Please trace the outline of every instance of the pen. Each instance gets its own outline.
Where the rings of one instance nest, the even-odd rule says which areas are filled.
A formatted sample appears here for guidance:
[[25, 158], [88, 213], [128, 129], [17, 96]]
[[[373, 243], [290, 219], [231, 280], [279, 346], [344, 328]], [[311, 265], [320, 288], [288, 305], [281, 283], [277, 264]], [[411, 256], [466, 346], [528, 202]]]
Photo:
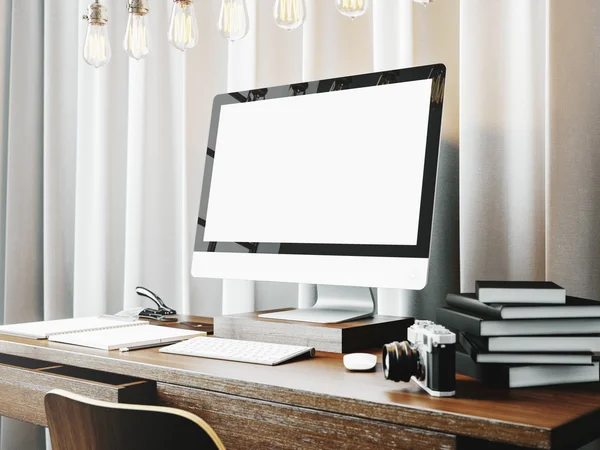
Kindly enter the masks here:
[[168, 342], [156, 343], [141, 345], [137, 346], [123, 347], [118, 350], [121, 352], [127, 352], [135, 350], [150, 348], [169, 345], [173, 344], [181, 341], [175, 341], [171, 342]]
[[101, 315], [98, 317], [106, 319], [119, 320], [127, 322], [133, 322], [138, 321], [138, 316], [123, 316], [111, 315], [105, 314], [107, 315]]

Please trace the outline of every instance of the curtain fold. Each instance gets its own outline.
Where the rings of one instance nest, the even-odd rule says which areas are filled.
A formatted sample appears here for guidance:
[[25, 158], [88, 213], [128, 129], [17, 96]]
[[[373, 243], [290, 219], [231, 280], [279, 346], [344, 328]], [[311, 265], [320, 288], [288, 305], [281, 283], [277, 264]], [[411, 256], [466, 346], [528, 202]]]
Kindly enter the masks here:
[[[43, 243], [42, 238], [43, 186], [44, 158], [43, 151], [44, 65], [44, 2], [40, 0], [25, 2], [11, 2], [4, 11], [10, 15], [10, 26], [8, 62], [6, 73], [8, 88], [6, 95], [3, 121], [6, 125], [2, 156], [2, 183], [0, 187], [2, 210], [2, 256], [0, 260], [0, 276], [2, 280], [2, 306], [4, 323], [39, 320], [43, 320]], [[0, 449], [44, 448], [44, 432], [42, 428], [7, 418], [1, 418]]]
[[545, 112], [546, 108], [545, 97], [546, 10], [544, 2], [515, 0], [480, 2], [476, 0], [463, 0], [461, 4], [460, 93], [460, 151], [461, 165], [460, 182], [461, 204], [460, 214], [461, 266], [461, 283], [463, 290], [472, 292], [475, 279], [519, 279], [528, 280], [545, 279]]
[[384, 70], [408, 67], [413, 64], [413, 1], [381, 0], [372, 3], [373, 62], [373, 70]]
[[[122, 56], [121, 43], [127, 19], [126, 14], [116, 14], [122, 2], [112, 0], [106, 3], [109, 13], [108, 33], [113, 56], [109, 64], [97, 70], [86, 64], [81, 55], [87, 24], [84, 20], [78, 21], [78, 42], [73, 51], [77, 64], [73, 69], [77, 79], [76, 91], [72, 86], [69, 95], [77, 99], [76, 119], [73, 124], [76, 130], [75, 171], [64, 175], [74, 177], [75, 191], [75, 206], [72, 220], [74, 229], [73, 278], [73, 312], [75, 316], [96, 315], [123, 309], [123, 281], [125, 269], [123, 252], [124, 242], [126, 184], [128, 180], [125, 163], [129, 151], [127, 114], [129, 110], [128, 59]], [[88, 1], [79, 0], [78, 7], [70, 4], [69, 11], [63, 11], [63, 19], [86, 9]]]
[[[333, 77], [371, 72], [373, 68], [373, 9], [369, 8], [365, 14], [353, 20], [346, 17], [338, 12], [334, 1], [308, 0], [306, 20], [301, 30], [303, 37], [302, 68], [303, 79], [307, 81]], [[279, 34], [288, 33], [283, 30], [276, 30]], [[263, 51], [270, 51], [267, 47]]]
[[64, 15], [72, 13], [72, 7], [66, 3], [55, 0], [45, 2], [43, 30], [43, 131], [42, 135], [43, 143], [43, 244], [42, 248], [44, 281], [43, 288], [43, 313], [46, 320], [69, 317], [73, 314], [73, 270], [74, 246], [75, 178], [70, 175], [76, 172], [77, 113], [78, 107], [77, 97], [72, 94], [73, 86], [77, 86], [77, 69], [79, 57], [79, 40], [73, 38], [79, 34], [78, 22], [72, 21], [64, 22]]
[[[6, 174], [7, 170], [6, 157], [8, 153], [8, 137], [10, 85], [10, 60], [12, 24], [12, 2], [0, 2], [0, 30], [3, 30], [0, 36], [0, 68], [2, 76], [0, 78], [0, 185], [1, 193], [4, 194], [6, 190]], [[5, 281], [4, 272], [4, 259], [1, 255], [5, 255], [6, 221], [6, 196], [1, 194], [0, 199], [0, 292], [4, 292]], [[4, 300], [0, 301], [0, 322], [4, 324]]]
[[[196, 47], [191, 51], [186, 52], [186, 133], [188, 212], [187, 221], [190, 225], [188, 232], [189, 244], [188, 248], [191, 253], [194, 246], [203, 175], [209, 124], [212, 108], [212, 102], [215, 95], [227, 91], [228, 79], [227, 67], [229, 58], [228, 41], [222, 37], [216, 25], [216, 21], [220, 8], [220, 0], [212, 0], [195, 3], [199, 30], [201, 34]], [[191, 278], [190, 283], [187, 311], [212, 317], [220, 315], [222, 310], [222, 280], [195, 278]], [[188, 260], [189, 268], [182, 276], [189, 276], [191, 265], [191, 256]]]
[[547, 277], [562, 285], [573, 295], [595, 298], [600, 298], [600, 241], [598, 237], [600, 230], [600, 126], [600, 80], [597, 74], [600, 67], [600, 4], [591, 0], [572, 5], [554, 1], [549, 4], [548, 19], [547, 103], [546, 205], [547, 209], [546, 264]]
[[38, 320], [43, 318], [43, 308], [41, 300], [43, 292], [42, 253], [42, 220], [43, 140], [43, 1], [12, 2], [12, 23], [21, 25], [12, 27], [11, 38], [9, 79], [7, 152], [4, 156], [6, 166], [4, 191], [5, 211], [5, 248], [3, 262], [4, 298], [11, 298], [18, 301], [4, 302], [4, 321], [8, 323], [20, 320]]

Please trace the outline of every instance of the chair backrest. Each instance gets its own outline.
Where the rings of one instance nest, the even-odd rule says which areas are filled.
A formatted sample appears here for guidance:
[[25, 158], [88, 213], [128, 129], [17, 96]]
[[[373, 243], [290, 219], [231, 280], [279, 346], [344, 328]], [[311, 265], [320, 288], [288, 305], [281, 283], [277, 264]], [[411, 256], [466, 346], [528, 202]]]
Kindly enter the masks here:
[[49, 392], [45, 397], [45, 408], [53, 450], [120, 450], [145, 449], [143, 450], [192, 449], [223, 450], [225, 448], [214, 430], [204, 421], [194, 414], [178, 409], [156, 406], [110, 403], [92, 399], [65, 391], [57, 389]]

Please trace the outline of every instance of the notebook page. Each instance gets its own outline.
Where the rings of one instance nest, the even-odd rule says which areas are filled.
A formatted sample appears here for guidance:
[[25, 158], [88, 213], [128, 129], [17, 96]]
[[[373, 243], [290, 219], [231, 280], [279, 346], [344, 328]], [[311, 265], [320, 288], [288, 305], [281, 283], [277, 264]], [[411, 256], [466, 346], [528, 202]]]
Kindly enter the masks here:
[[121, 320], [102, 317], [85, 317], [83, 318], [76, 318], [47, 321], [32, 322], [0, 326], [0, 334], [7, 334], [16, 336], [40, 339], [47, 339], [51, 334], [76, 332], [84, 330], [88, 330], [117, 327], [128, 327], [142, 325], [146, 325], [148, 321], [136, 321], [132, 322]]
[[79, 333], [58, 334], [50, 336], [48, 340], [52, 341], [88, 347], [106, 350], [116, 350], [123, 347], [132, 347], [140, 345], [167, 343], [174, 342], [206, 334], [205, 332], [181, 329], [162, 326], [149, 325], [141, 327], [117, 328], [83, 332]]

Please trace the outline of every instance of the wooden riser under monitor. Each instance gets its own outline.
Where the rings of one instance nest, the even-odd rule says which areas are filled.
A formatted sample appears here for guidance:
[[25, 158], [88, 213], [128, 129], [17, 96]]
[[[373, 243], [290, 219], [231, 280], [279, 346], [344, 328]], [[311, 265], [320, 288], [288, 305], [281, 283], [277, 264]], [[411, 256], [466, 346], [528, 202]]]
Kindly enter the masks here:
[[257, 316], [267, 312], [283, 311], [287, 309], [265, 311], [227, 315], [214, 318], [214, 337], [285, 344], [315, 347], [316, 350], [337, 353], [349, 353], [381, 347], [388, 342], [406, 340], [407, 328], [414, 323], [414, 319], [388, 316], [380, 316], [348, 322], [332, 324], [323, 324], [263, 318]]

